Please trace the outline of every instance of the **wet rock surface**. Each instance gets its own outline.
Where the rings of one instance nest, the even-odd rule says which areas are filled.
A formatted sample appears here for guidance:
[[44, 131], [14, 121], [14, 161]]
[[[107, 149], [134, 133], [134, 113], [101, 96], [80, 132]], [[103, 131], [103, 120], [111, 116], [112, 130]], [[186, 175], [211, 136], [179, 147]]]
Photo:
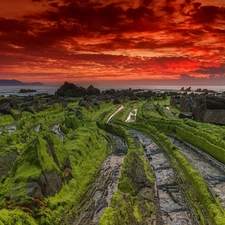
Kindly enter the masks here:
[[129, 114], [125, 122], [135, 122], [136, 121], [137, 109], [133, 109]]
[[2, 176], [6, 176], [11, 169], [14, 163], [19, 155], [17, 152], [13, 152], [8, 154], [7, 154], [3, 156], [0, 156], [0, 179]]
[[40, 128], [41, 128], [40, 124], [36, 126], [35, 125], [34, 131], [36, 132], [40, 132]]
[[122, 165], [124, 160], [124, 155], [127, 151], [127, 146], [123, 139], [116, 136], [113, 136], [114, 141], [112, 146], [113, 154], [107, 157], [103, 163], [101, 167], [99, 175], [95, 181], [91, 184], [86, 194], [82, 199], [83, 202], [81, 202], [82, 208], [76, 210], [74, 217], [70, 219], [70, 224], [75, 225], [97, 225], [100, 218], [104, 211], [110, 204], [111, 199], [113, 195], [118, 189], [118, 182], [121, 172]]
[[0, 127], [0, 136], [2, 134], [4, 130], [6, 130], [8, 134], [9, 132], [9, 134], [15, 132], [17, 128], [16, 125], [10, 125], [6, 126]]
[[192, 165], [200, 174], [208, 184], [212, 192], [217, 196], [221, 203], [224, 208], [225, 208], [225, 165], [224, 165], [217, 161], [206, 153], [203, 152], [199, 149], [186, 142], [180, 141], [176, 139], [170, 138], [173, 142], [174, 144], [188, 160]]
[[52, 131], [53, 133], [57, 135], [60, 139], [60, 140], [64, 140], [63, 139], [65, 135], [60, 129], [60, 125], [58, 124], [57, 124], [53, 126]]
[[138, 131], [130, 130], [133, 136], [138, 139], [138, 140], [144, 147], [149, 159], [149, 163], [151, 164], [155, 177], [156, 187], [156, 193], [158, 192], [159, 205], [159, 209], [161, 214], [161, 220], [159, 224], [190, 225], [196, 224], [192, 218], [192, 214], [190, 210], [187, 202], [184, 196], [176, 177], [176, 174], [171, 165], [169, 161], [157, 144], [151, 139], [145, 135]]

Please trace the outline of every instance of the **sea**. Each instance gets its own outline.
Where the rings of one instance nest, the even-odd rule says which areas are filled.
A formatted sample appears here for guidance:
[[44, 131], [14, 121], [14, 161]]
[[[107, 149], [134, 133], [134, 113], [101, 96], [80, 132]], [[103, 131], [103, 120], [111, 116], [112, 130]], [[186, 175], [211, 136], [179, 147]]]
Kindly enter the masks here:
[[[57, 90], [61, 85], [57, 85], [59, 86], [0, 86], [0, 96], [8, 96], [12, 95], [23, 96], [27, 96], [46, 93], [44, 94], [54, 95]], [[143, 85], [138, 86], [132, 85], [134, 86], [129, 86], [133, 89], [141, 89], [144, 91], [151, 90], [157, 92], [175, 92], [181, 90], [181, 86], [158, 86], [160, 85], [154, 86], [141, 86]], [[199, 88], [204, 89], [213, 90], [220, 93], [225, 91], [225, 87], [224, 85], [222, 86], [194, 86], [190, 89], [193, 91], [197, 90]], [[29, 89], [36, 90], [36, 92], [28, 93], [19, 93], [20, 89]], [[120, 88], [112, 87], [108, 88], [104, 88], [96, 87], [98, 88], [102, 91], [108, 89], [113, 88], [117, 90], [126, 89], [129, 87]], [[184, 89], [188, 88], [190, 86], [184, 86]]]
[[[7, 96], [13, 95], [20, 96], [27, 96], [39, 94], [45, 93], [50, 95], [55, 94], [55, 93], [59, 87], [60, 86], [0, 86], [0, 96], [2, 95], [6, 97]], [[22, 89], [27, 89], [36, 90], [36, 92], [24, 93], [20, 93], [18, 92]]]

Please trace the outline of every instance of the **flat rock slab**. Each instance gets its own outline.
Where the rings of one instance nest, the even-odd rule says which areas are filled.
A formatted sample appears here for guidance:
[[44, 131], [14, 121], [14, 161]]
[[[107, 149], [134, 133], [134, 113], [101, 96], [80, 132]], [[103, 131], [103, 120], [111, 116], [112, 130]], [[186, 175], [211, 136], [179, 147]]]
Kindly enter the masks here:
[[168, 159], [158, 145], [150, 138], [138, 131], [131, 130], [130, 132], [135, 136], [144, 147], [147, 154], [151, 156], [151, 160], [148, 161], [153, 169], [155, 176], [156, 187], [158, 194], [159, 206], [161, 213], [161, 220], [159, 224], [168, 225], [192, 225], [196, 224], [193, 219], [192, 213], [189, 209], [188, 203], [184, 196], [182, 191], [178, 182], [176, 173], [173, 169]]

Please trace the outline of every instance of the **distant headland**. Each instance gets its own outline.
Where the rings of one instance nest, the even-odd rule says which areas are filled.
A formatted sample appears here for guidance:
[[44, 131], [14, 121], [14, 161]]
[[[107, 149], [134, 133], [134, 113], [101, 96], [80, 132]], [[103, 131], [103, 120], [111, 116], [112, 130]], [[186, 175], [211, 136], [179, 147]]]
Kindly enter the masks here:
[[37, 82], [25, 83], [18, 80], [12, 79], [13, 80], [0, 79], [0, 86], [44, 86], [44, 84], [40, 82]]

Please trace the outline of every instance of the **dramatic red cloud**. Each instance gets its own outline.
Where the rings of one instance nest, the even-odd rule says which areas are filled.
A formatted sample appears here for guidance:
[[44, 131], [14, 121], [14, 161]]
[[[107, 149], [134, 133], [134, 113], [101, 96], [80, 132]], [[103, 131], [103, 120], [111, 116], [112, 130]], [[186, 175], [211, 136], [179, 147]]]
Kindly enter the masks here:
[[0, 2], [0, 79], [18, 79], [22, 81], [61, 82], [66, 80], [76, 82], [91, 81], [130, 81], [149, 82], [159, 81], [179, 83], [189, 81], [225, 85], [225, 0], [133, 0], [129, 1], [121, 0], [27, 0], [8, 0]]

